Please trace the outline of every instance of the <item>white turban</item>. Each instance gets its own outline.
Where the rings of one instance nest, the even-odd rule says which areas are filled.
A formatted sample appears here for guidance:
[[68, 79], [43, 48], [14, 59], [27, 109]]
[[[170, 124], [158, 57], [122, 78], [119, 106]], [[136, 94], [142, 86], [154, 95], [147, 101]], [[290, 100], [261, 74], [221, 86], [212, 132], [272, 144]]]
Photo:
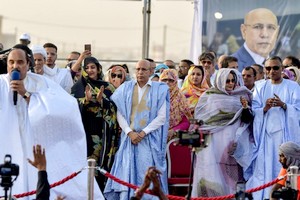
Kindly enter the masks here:
[[46, 59], [47, 58], [47, 54], [46, 51], [43, 46], [39, 45], [33, 45], [31, 49], [34, 56], [34, 54], [40, 54]]
[[296, 166], [300, 167], [300, 146], [293, 142], [286, 142], [282, 144], [281, 144], [279, 148], [279, 153], [282, 153], [286, 158], [287, 159], [286, 164], [288, 167], [292, 166]]

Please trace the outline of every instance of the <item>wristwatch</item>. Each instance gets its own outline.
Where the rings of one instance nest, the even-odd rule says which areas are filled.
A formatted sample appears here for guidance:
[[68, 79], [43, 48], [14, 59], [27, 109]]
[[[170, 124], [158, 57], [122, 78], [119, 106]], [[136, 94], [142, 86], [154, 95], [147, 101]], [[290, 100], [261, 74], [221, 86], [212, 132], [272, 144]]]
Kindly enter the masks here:
[[287, 106], [285, 102], [282, 106], [282, 107], [285, 111], [287, 108]]
[[31, 96], [31, 92], [30, 94], [27, 90], [23, 97], [25, 99], [29, 98]]

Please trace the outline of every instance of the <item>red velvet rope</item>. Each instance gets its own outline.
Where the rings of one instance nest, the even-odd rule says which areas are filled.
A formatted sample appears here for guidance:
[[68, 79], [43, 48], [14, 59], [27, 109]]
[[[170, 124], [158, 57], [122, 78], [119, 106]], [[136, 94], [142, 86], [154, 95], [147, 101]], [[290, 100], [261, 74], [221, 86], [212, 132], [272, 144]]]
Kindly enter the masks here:
[[[70, 180], [79, 174], [82, 170], [79, 171], [74, 173], [68, 176], [61, 180], [50, 185], [50, 188], [52, 188], [60, 185]], [[13, 196], [17, 197], [15, 198], [20, 198], [28, 196], [35, 194], [36, 194], [36, 190], [34, 190], [32, 191], [20, 194], [14, 195]]]
[[[131, 184], [119, 179], [118, 178], [103, 170], [100, 170], [101, 173], [107, 177], [119, 183], [135, 190], [139, 187], [138, 186]], [[235, 198], [235, 194], [233, 194], [229, 195], [216, 197], [203, 197], [191, 198], [191, 200], [224, 200], [232, 198]], [[277, 178], [272, 181], [263, 185], [246, 191], [248, 193], [252, 193], [261, 190], [270, 186], [278, 182], [280, 179]], [[173, 200], [184, 200], [187, 198], [183, 197], [170, 195], [166, 195], [168, 199]], [[147, 191], [145, 193], [154, 195], [153, 194], [151, 190], [146, 190]]]
[[[101, 171], [101, 173], [107, 177], [113, 180], [114, 180], [114, 181], [126, 186], [135, 190], [139, 188], [139, 187], [130, 183], [128, 183], [114, 176], [107, 172]], [[170, 195], [167, 195], [168, 200], [169, 199], [179, 200], [183, 200], [186, 198], [182, 197]], [[146, 190], [145, 193], [149, 194], [154, 195], [152, 191], [150, 190]]]
[[[114, 176], [104, 170], [100, 170], [101, 173], [105, 176], [119, 183], [135, 190], [139, 188], [139, 187], [130, 183], [124, 182], [126, 181], [121, 180]], [[230, 195], [215, 197], [205, 197], [191, 198], [191, 200], [227, 200], [225, 199], [235, 198], [235, 196], [236, 195], [232, 194]], [[50, 188], [52, 188], [60, 185], [68, 181], [78, 175], [82, 170], [79, 171], [74, 173], [68, 176], [61, 180], [50, 185]], [[282, 179], [275, 178], [277, 179], [263, 185], [246, 191], [248, 193], [252, 193], [261, 190], [270, 186], [276, 183]], [[36, 194], [36, 189], [32, 191], [20, 194], [14, 195], [16, 198], [20, 198], [31, 195]], [[166, 195], [168, 199], [173, 200], [184, 200], [187, 198], [178, 196], [170, 195]], [[154, 195], [152, 191], [150, 190], [146, 190], [145, 193], [149, 194]]]

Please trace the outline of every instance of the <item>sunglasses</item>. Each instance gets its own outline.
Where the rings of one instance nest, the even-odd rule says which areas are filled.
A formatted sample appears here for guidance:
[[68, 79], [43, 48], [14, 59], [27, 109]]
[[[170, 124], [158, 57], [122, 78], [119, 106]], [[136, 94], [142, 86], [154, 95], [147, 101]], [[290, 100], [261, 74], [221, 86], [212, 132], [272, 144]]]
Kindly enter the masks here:
[[285, 75], [282, 77], [285, 79], [289, 79], [289, 77]]
[[116, 78], [116, 77], [120, 79], [124, 78], [123, 77], [123, 75], [121, 74], [116, 74], [112, 73], [111, 76], [112, 78]]
[[276, 66], [270, 67], [272, 66], [267, 66], [264, 68], [268, 71], [272, 71], [270, 70], [272, 69], [276, 71], [280, 69], [280, 66]]
[[160, 81], [165, 82], [171, 82], [171, 83], [175, 81], [172, 79], [163, 79]]
[[234, 83], [235, 83], [236, 80], [234, 79], [228, 79], [227, 78], [226, 83], [231, 83], [229, 82]]

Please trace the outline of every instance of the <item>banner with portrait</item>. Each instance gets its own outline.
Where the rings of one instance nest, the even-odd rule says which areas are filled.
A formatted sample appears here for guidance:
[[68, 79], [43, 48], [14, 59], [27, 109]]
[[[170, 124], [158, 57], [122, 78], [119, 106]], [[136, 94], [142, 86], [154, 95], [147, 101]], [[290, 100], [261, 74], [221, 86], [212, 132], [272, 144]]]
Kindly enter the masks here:
[[[289, 55], [300, 57], [300, 1], [298, 0], [241, 0], [195, 0], [195, 10], [192, 39], [191, 44], [191, 59], [198, 64], [197, 58], [203, 51], [214, 51], [219, 56], [224, 54], [229, 55], [235, 54], [243, 46], [246, 40], [248, 40], [246, 49], [250, 49], [252, 53], [260, 55], [266, 58], [272, 55], [277, 55], [283, 58]], [[269, 13], [265, 14], [263, 18], [259, 20], [259, 23], [255, 23], [257, 16], [251, 16], [247, 21], [245, 18], [249, 12], [257, 9], [264, 9], [268, 10], [276, 16], [278, 22], [274, 22], [269, 17]], [[257, 49], [250, 44], [256, 45]], [[198, 33], [202, 33], [200, 37]]]

